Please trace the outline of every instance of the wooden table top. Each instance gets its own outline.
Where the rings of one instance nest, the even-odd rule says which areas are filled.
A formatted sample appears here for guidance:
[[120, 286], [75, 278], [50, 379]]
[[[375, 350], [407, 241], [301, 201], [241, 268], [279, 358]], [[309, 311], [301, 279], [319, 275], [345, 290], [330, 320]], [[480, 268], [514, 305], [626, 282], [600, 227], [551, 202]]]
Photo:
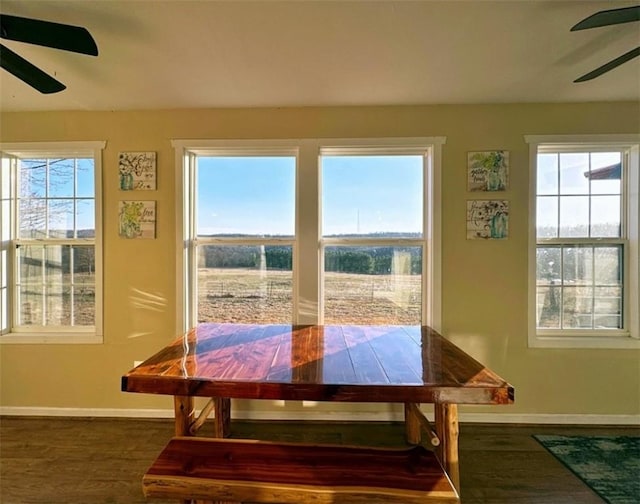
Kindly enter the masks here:
[[505, 404], [513, 402], [514, 390], [512, 386], [428, 326], [308, 326], [229, 324], [206, 323], [198, 326], [180, 337], [122, 377], [122, 391], [192, 396], [269, 399], [368, 402], [464, 403], [471, 404]]

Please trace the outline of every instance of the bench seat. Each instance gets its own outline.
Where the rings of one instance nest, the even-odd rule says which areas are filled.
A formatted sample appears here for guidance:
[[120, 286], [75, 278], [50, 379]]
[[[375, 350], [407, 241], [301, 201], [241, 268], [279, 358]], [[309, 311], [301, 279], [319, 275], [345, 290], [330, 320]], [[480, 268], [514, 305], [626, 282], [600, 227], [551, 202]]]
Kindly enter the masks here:
[[459, 503], [458, 494], [433, 453], [421, 446], [404, 449], [392, 449], [331, 445], [319, 445], [194, 437], [177, 437], [172, 439], [143, 477], [143, 489], [145, 496], [154, 498], [262, 503], [321, 504], [359, 503], [364, 504], [389, 503]]

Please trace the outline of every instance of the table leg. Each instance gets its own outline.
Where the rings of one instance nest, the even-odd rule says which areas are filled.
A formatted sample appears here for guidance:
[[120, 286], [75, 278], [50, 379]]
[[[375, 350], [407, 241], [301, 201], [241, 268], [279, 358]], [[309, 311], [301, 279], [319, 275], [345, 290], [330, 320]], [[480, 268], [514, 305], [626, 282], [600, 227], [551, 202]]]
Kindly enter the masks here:
[[455, 488], [460, 493], [459, 458], [458, 457], [458, 437], [459, 433], [457, 404], [451, 404], [437, 403], [434, 405], [435, 421], [435, 427], [440, 439], [440, 445], [437, 447], [436, 452], [445, 470], [449, 476]]
[[[189, 396], [174, 396], [175, 433], [176, 436], [191, 436], [190, 429], [191, 425], [195, 417], [195, 410], [193, 397]], [[193, 500], [181, 500], [180, 504], [192, 504]]]
[[[195, 419], [195, 409], [193, 396], [174, 396], [175, 422], [175, 434], [178, 436], [187, 436], [191, 435], [190, 429]], [[214, 408], [214, 437], [228, 437], [230, 433], [230, 406], [231, 400], [228, 398], [213, 398]], [[181, 504], [241, 504], [236, 502], [226, 501], [211, 501], [198, 499], [181, 501]]]
[[[230, 422], [231, 398], [217, 398], [213, 398], [214, 404], [214, 437], [226, 438], [230, 436]], [[236, 502], [228, 501], [215, 501], [210, 504], [240, 504]], [[202, 501], [202, 504], [209, 504], [205, 501]], [[196, 502], [196, 504], [201, 504], [200, 502]]]
[[404, 403], [404, 408], [405, 430], [405, 435], [407, 443], [416, 445], [421, 443], [421, 428], [420, 423], [418, 418], [415, 414], [411, 409], [408, 403]]
[[231, 398], [217, 398], [213, 398], [214, 404], [214, 437], [225, 438], [230, 436], [230, 420]]
[[191, 425], [195, 417], [195, 410], [193, 397], [189, 396], [174, 396], [175, 427], [175, 436], [190, 436], [190, 429]]

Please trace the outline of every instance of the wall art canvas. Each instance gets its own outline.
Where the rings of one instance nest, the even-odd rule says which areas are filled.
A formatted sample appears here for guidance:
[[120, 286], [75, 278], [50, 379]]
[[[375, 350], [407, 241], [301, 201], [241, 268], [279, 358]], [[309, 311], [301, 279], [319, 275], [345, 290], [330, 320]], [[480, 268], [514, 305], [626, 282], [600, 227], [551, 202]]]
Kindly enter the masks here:
[[119, 236], [124, 238], [133, 239], [137, 238], [150, 239], [155, 238], [156, 222], [156, 201], [119, 201]]
[[119, 186], [121, 190], [156, 190], [156, 152], [121, 152], [119, 155]]
[[467, 239], [506, 239], [508, 236], [509, 212], [509, 202], [504, 200], [471, 200], [467, 202]]
[[496, 151], [468, 152], [467, 157], [468, 191], [503, 191], [507, 189], [508, 183], [509, 161], [509, 151]]

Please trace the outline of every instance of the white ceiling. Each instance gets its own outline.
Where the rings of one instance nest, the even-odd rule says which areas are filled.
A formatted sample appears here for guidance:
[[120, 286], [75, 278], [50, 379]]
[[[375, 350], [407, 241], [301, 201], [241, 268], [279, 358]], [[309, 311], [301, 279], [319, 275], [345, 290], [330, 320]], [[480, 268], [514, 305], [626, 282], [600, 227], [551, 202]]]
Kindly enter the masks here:
[[640, 22], [570, 33], [571, 26], [596, 11], [638, 4], [634, 1], [528, 0], [474, 1], [329, 1], [261, 1], [41, 0], [0, 0], [0, 12], [87, 27], [96, 40], [100, 53], [97, 58], [10, 41], [1, 42], [68, 86], [59, 94], [42, 95], [3, 70], [0, 74], [0, 110], [105, 110], [228, 107], [496, 103], [515, 102], [567, 102], [640, 100], [640, 57], [590, 82], [574, 84], [573, 79], [640, 45]]

